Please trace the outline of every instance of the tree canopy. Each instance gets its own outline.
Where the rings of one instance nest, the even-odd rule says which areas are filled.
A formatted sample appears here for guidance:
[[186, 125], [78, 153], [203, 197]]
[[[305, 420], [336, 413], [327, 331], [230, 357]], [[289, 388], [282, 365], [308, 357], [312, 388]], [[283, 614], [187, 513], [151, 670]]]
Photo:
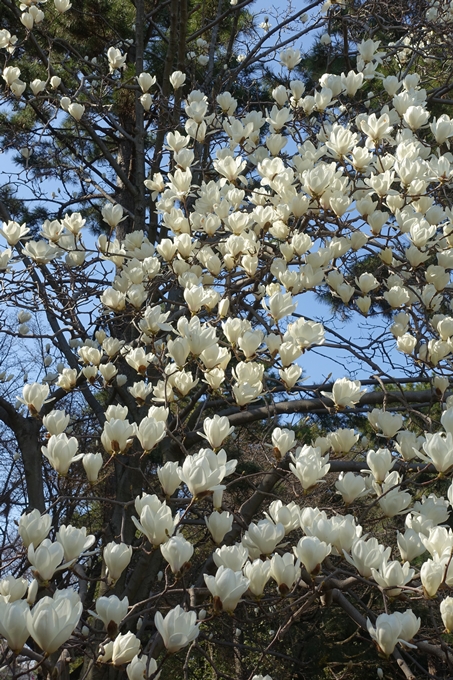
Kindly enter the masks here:
[[453, 504], [452, 243], [453, 120], [450, 116], [452, 10], [449, 3], [315, 2], [260, 12], [250, 0], [23, 1], [0, 0], [1, 95], [0, 144], [5, 158], [0, 196], [1, 368], [0, 375], [1, 497], [0, 629], [3, 676], [95, 680], [152, 679], [279, 680], [380, 677], [450, 678], [453, 658], [453, 541], [450, 514]]

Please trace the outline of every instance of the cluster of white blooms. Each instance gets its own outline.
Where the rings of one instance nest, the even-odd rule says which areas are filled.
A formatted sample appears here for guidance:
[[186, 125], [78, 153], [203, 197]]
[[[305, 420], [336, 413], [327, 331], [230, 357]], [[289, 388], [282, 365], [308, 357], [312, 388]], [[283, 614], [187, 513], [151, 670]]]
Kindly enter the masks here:
[[[453, 506], [453, 484], [445, 485], [453, 470], [453, 397], [448, 394], [453, 350], [453, 303], [450, 298], [453, 263], [453, 212], [444, 199], [453, 182], [453, 120], [445, 113], [433, 119], [418, 73], [383, 76], [380, 43], [369, 39], [359, 43], [355, 69], [341, 75], [324, 74], [311, 94], [292, 73], [303, 59], [299, 49], [286, 47], [278, 57], [289, 77], [272, 91], [272, 103], [264, 110], [244, 110], [229, 90], [211, 100], [202, 90], [189, 90], [185, 72], [171, 72], [169, 104], [182, 96], [181, 126], [166, 135], [162, 168], [143, 182], [167, 235], [154, 244], [143, 230], [121, 231], [128, 211], [112, 199], [99, 209], [107, 231], [89, 248], [83, 214], [74, 212], [43, 222], [39, 235], [14, 220], [4, 221], [0, 233], [7, 245], [0, 252], [2, 287], [15, 291], [29, 274], [33, 289], [62, 280], [69, 294], [55, 293], [56, 317], [73, 320], [59, 333], [66, 343], [54, 371], [49, 348], [38, 383], [27, 379], [9, 418], [42, 425], [40, 449], [48, 475], [59, 494], [77, 476], [91, 506], [104, 501], [122, 509], [121, 530], [86, 528], [83, 513], [58, 525], [52, 514], [33, 509], [18, 519], [17, 564], [0, 580], [0, 633], [14, 654], [19, 654], [31, 637], [47, 658], [74, 636], [74, 645], [92, 634], [95, 663], [126, 667], [129, 680], [157, 675], [161, 667], [148, 653], [136, 619], [143, 609], [148, 638], [158, 636], [169, 654], [199, 643], [210, 626], [200, 602], [217, 615], [271, 599], [273, 607], [321, 596], [342, 575], [374, 590], [377, 613], [367, 620], [368, 631], [381, 653], [390, 657], [398, 644], [415, 649], [421, 621], [412, 610], [398, 611], [397, 597], [439, 599], [438, 610], [447, 631], [453, 631], [453, 598], [439, 595], [453, 586], [453, 531], [446, 526]], [[380, 369], [374, 352], [350, 342], [340, 348], [360, 360], [383, 393], [366, 389], [354, 373], [306, 391], [316, 411], [336, 420], [326, 435], [307, 440], [286, 423], [265, 431], [274, 455], [261, 488], [250, 482], [254, 503], [234, 507], [229, 487], [249, 482], [229, 448], [242, 424], [304, 409], [302, 374], [313, 352], [337, 346], [338, 334], [306, 313], [304, 302], [312, 291], [326, 295], [362, 320], [380, 314], [386, 367]], [[432, 385], [426, 400], [440, 408], [440, 422], [423, 414], [422, 427], [407, 409], [406, 390], [392, 391], [387, 366], [421, 366], [420, 381]], [[79, 127], [96, 118], [96, 108], [57, 94], [60, 77], [28, 83], [33, 96]], [[90, 407], [102, 411], [95, 437], [73, 428], [72, 416], [56, 405], [81, 393], [91, 396]], [[148, 599], [132, 601], [139, 560], [165, 567], [165, 588], [156, 577]], [[140, 115], [153, 114], [155, 76], [143, 71], [127, 86], [138, 90]], [[109, 82], [122, 83], [128, 54], [111, 45], [104, 61]], [[6, 64], [1, 73], [8, 96], [19, 102], [27, 86], [18, 67]], [[81, 586], [92, 559], [97, 561], [100, 584], [91, 610], [86, 608]], [[45, 18], [36, 2], [25, 2], [20, 21], [28, 33]], [[32, 312], [18, 310], [12, 336], [29, 338]], [[375, 443], [370, 446], [344, 419], [359, 412]], [[113, 499], [106, 479], [124, 475], [129, 496]], [[320, 493], [328, 488], [332, 512], [303, 503], [307, 496]], [[204, 559], [211, 556], [188, 593], [184, 579], [194, 560]], [[209, 63], [208, 43], [201, 37], [191, 58], [203, 67]], [[368, 114], [370, 82], [386, 93], [381, 103]], [[287, 504], [270, 493], [279, 480], [296, 496]], [[200, 147], [213, 141], [209, 170], [200, 173]], [[428, 22], [453, 11], [435, 1], [425, 13]], [[87, 289], [79, 302], [71, 290], [76, 277], [86, 277]], [[0, 48], [13, 54], [16, 38], [0, 30]], [[60, 15], [72, 8], [69, 0], [53, 0]], [[368, 98], [359, 113], [351, 103], [364, 92]], [[426, 496], [424, 482], [413, 484], [420, 471], [430, 477]], [[86, 316], [89, 329], [83, 333], [75, 321]], [[63, 574], [68, 588], [55, 586]], [[400, 524], [388, 540], [392, 521]], [[178, 455], [165, 455], [174, 444]]]

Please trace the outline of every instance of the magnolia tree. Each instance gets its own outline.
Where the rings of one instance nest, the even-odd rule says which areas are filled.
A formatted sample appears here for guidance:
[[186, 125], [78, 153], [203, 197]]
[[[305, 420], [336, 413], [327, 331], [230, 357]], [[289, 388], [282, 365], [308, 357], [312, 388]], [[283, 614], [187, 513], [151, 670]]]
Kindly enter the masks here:
[[[452, 155], [453, 119], [437, 110], [449, 85], [440, 83], [449, 66], [436, 61], [451, 32], [453, 14], [447, 2], [424, 6], [412, 37], [403, 18], [391, 41], [365, 4], [369, 35], [344, 37], [357, 30], [357, 11], [341, 5], [312, 3], [293, 15], [265, 18], [259, 26], [245, 3], [220, 2], [190, 24], [199, 7], [185, 2], [149, 3], [138, 0], [121, 19], [128, 40], [112, 37], [102, 53], [86, 59], [65, 36], [80, 11], [68, 1], [8, 3], [8, 27], [0, 31], [5, 125], [28, 120], [16, 138], [4, 131], [5, 150], [21, 143], [22, 167], [7, 170], [17, 201], [4, 202], [0, 259], [3, 367], [0, 402], [3, 500], [0, 619], [3, 676], [133, 680], [179, 677], [249, 680], [327, 677], [355, 677], [352, 661], [309, 650], [326, 638], [325, 626], [363, 662], [359, 677], [396, 673], [405, 677], [451, 677], [453, 616], [453, 535], [448, 523], [453, 499], [452, 311], [450, 273], [453, 268]], [[325, 73], [310, 91], [301, 68], [301, 36], [324, 25], [320, 44], [328, 58], [342, 34], [344, 73]], [[302, 379], [317, 352], [336, 361], [341, 377], [309, 384]], [[38, 201], [47, 215], [36, 228], [12, 219], [22, 201]], [[271, 100], [255, 100], [253, 76], [270, 61]], [[38, 189], [46, 149], [61, 186]], [[315, 310], [315, 294], [331, 300], [330, 320]], [[159, 75], [147, 69], [163, 44]], [[97, 238], [90, 229], [99, 217], [103, 227]], [[218, 38], [227, 21], [231, 35]], [[23, 71], [41, 75], [24, 81]]]

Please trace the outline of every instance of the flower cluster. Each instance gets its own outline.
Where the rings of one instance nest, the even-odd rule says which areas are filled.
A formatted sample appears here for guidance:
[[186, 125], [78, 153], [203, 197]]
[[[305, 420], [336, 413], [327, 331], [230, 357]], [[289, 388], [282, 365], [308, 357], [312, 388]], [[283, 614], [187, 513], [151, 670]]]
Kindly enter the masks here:
[[[42, 653], [39, 666], [64, 645], [90, 649], [90, 664], [125, 668], [129, 680], [159, 676], [159, 652], [174, 654], [212, 642], [223, 614], [247, 623], [281, 619], [264, 648], [271, 651], [309, 606], [334, 599], [348, 614], [365, 604], [356, 593], [347, 601], [348, 590], [366, 587], [373, 593], [367, 623], [358, 609], [352, 615], [384, 656], [398, 655], [397, 645], [417, 650], [422, 597], [448, 633], [453, 626], [453, 572], [453, 534], [448, 524], [453, 506], [453, 400], [451, 393], [453, 342], [451, 275], [453, 268], [453, 210], [446, 199], [453, 183], [453, 121], [446, 112], [432, 117], [428, 95], [418, 74], [399, 67], [411, 45], [403, 41], [387, 50], [378, 40], [359, 41], [353, 68], [340, 74], [325, 73], [311, 92], [297, 75], [303, 55], [295, 46], [277, 51], [282, 76], [266, 107], [247, 107], [232, 86], [211, 96], [191, 86], [190, 74], [166, 68], [165, 88], [142, 65], [130, 78], [127, 44], [110, 45], [90, 82], [100, 79], [108, 92], [134, 92], [136, 121], [152, 122], [162, 108], [176, 124], [162, 136], [162, 162], [134, 190], [143, 195], [160, 236], [132, 224], [132, 204], [109, 192], [107, 175], [99, 186], [99, 219], [105, 228], [95, 242], [88, 232], [86, 211], [65, 209], [43, 221], [39, 231], [12, 219], [3, 221], [0, 271], [6, 306], [14, 306], [14, 320], [5, 319], [6, 334], [25, 347], [35, 339], [42, 350], [42, 361], [18, 387], [16, 372], [1, 372], [0, 419], [17, 434], [18, 450], [12, 461], [23, 473], [31, 506], [19, 516], [16, 533], [10, 537], [0, 588], [0, 634], [16, 657], [31, 638]], [[2, 74], [5, 96], [16, 107], [29, 100], [77, 131], [78, 140], [93, 139], [102, 128], [99, 101], [90, 97], [84, 81], [74, 92], [56, 75], [26, 83], [8, 55]], [[309, 311], [314, 294], [329, 300], [336, 314], [371, 326], [366, 340], [348, 337], [333, 321]], [[307, 386], [301, 376], [333, 349], [347, 375]], [[24, 1], [20, 21], [28, 37], [46, 18], [40, 2]], [[209, 69], [213, 51], [201, 36], [189, 60]], [[435, 3], [426, 10], [426, 22], [446, 20], [443, 4]], [[13, 56], [17, 38], [0, 30], [0, 49]], [[69, 0], [54, 0], [55, 20], [73, 8]], [[239, 627], [233, 635], [245, 650], [250, 641]], [[335, 14], [337, 3], [326, 2], [321, 12]], [[294, 427], [290, 414], [311, 414]], [[34, 492], [40, 473], [48, 491]], [[320, 43], [329, 50], [333, 38], [324, 33]], [[21, 147], [24, 163], [32, 158], [30, 148]], [[119, 171], [117, 187], [128, 185]], [[101, 149], [108, 160], [111, 141]], [[310, 497], [323, 498], [318, 508]], [[271, 31], [268, 18], [260, 28]]]

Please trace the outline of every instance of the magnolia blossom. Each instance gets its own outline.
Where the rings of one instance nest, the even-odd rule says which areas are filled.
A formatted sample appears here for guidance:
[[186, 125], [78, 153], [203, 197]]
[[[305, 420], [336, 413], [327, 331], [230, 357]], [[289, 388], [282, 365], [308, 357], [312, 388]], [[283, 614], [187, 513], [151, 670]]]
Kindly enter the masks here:
[[36, 383], [23, 385], [23, 397], [17, 397], [18, 401], [27, 405], [31, 413], [34, 414], [39, 413], [49, 393], [49, 386]]
[[64, 643], [68, 640], [79, 621], [83, 608], [81, 603], [76, 593], [69, 589], [57, 591], [53, 598], [46, 596], [39, 600], [33, 609], [27, 612], [26, 621], [28, 632], [39, 647], [47, 654], [52, 654]]
[[270, 577], [270, 571], [271, 565], [270, 560], [263, 561], [260, 559], [256, 559], [252, 562], [247, 562], [243, 569], [245, 575], [249, 581], [249, 590], [254, 596], [259, 598], [263, 593], [266, 584]]
[[109, 67], [111, 74], [117, 69], [121, 69], [126, 68], [126, 63], [127, 55], [122, 55], [120, 50], [111, 46], [107, 51], [107, 55], [109, 63]]
[[447, 597], [443, 599], [440, 605], [440, 611], [443, 622], [446, 630], [450, 633], [453, 629], [453, 597]]
[[76, 454], [78, 446], [78, 440], [74, 437], [69, 438], [63, 433], [56, 435], [52, 435], [49, 440], [48, 446], [41, 447], [43, 455], [47, 458], [54, 469], [63, 476], [67, 474], [71, 464], [83, 458], [83, 454]]
[[[330, 526], [328, 532], [329, 541], [332, 545], [332, 553], [342, 555], [344, 550], [349, 551], [354, 541], [362, 535], [362, 527], [356, 524], [355, 518], [351, 515], [341, 516], [332, 516], [329, 521]], [[322, 519], [313, 521], [312, 533], [322, 539]], [[318, 532], [321, 528], [321, 534]]]
[[285, 529], [283, 525], [279, 523], [276, 524], [268, 519], [259, 520], [258, 524], [252, 523], [250, 524], [242, 539], [242, 544], [249, 550], [250, 556], [254, 559], [262, 555], [268, 555], [272, 553], [285, 535]]
[[131, 438], [135, 435], [136, 431], [135, 427], [126, 420], [112, 419], [105, 423], [103, 431], [101, 435], [101, 441], [104, 447], [107, 452], [113, 454], [124, 451], [128, 447], [131, 442]]
[[275, 553], [270, 562], [270, 575], [276, 582], [280, 593], [284, 595], [290, 591], [295, 583], [299, 580], [301, 572], [299, 559], [294, 560], [294, 556], [290, 553], [285, 553], [281, 556]]
[[122, 543], [116, 544], [118, 543], [111, 542], [104, 548], [103, 555], [109, 578], [112, 581], [116, 581], [121, 575], [128, 565], [132, 557], [132, 547]]
[[76, 102], [72, 102], [74, 103], [69, 104], [67, 111], [77, 122], [79, 122], [84, 114], [85, 110], [85, 106]]
[[14, 246], [30, 232], [30, 229], [26, 227], [26, 224], [19, 225], [17, 222], [11, 220], [3, 224], [3, 227], [0, 232], [10, 246]]
[[41, 582], [45, 583], [51, 579], [57, 568], [63, 560], [64, 556], [64, 549], [60, 542], [53, 543], [48, 539], [44, 539], [40, 545], [35, 549], [32, 543], [29, 545], [27, 553], [28, 559], [31, 565], [34, 576]]
[[274, 428], [272, 435], [272, 442], [275, 448], [279, 452], [279, 457], [283, 457], [293, 446], [295, 441], [295, 433], [293, 430], [289, 430], [285, 428]]
[[[143, 680], [141, 679], [147, 676], [147, 671], [151, 677], [157, 672], [158, 666], [156, 660], [153, 658], [148, 658], [145, 654], [140, 657], [136, 654], [128, 665], [126, 669], [128, 680]], [[155, 676], [157, 680], [161, 674], [159, 673]]]
[[129, 632], [124, 634], [120, 634], [115, 639], [113, 643], [112, 654], [112, 663], [116, 666], [120, 666], [131, 661], [140, 651], [141, 646], [140, 641], [132, 632]]
[[325, 392], [323, 391], [320, 393], [329, 398], [334, 402], [336, 407], [340, 408], [349, 407], [353, 407], [360, 399], [367, 390], [361, 390], [361, 385], [360, 381], [351, 381], [346, 378], [342, 378], [335, 381], [331, 392]]
[[241, 597], [247, 589], [249, 585], [249, 580], [242, 575], [242, 572], [234, 572], [230, 569], [220, 565], [215, 576], [204, 575], [205, 582], [214, 599], [214, 605], [215, 609], [231, 612], [235, 609]]
[[22, 598], [27, 590], [28, 586], [28, 581], [24, 578], [15, 578], [11, 575], [7, 575], [5, 578], [0, 581], [0, 594], [7, 599], [7, 601], [11, 603]]
[[158, 468], [157, 473], [162, 488], [166, 496], [170, 497], [181, 484], [181, 480], [178, 473], [178, 463], [169, 461], [163, 466]]
[[142, 92], [147, 92], [156, 82], [156, 77], [149, 74], [143, 71], [137, 78], [137, 82], [139, 83]]
[[177, 534], [170, 538], [164, 543], [159, 546], [163, 557], [168, 562], [173, 573], [179, 573], [185, 565], [189, 563], [194, 551], [194, 546], [181, 535]]
[[290, 469], [299, 480], [304, 490], [309, 489], [320, 481], [327, 473], [331, 466], [327, 462], [329, 456], [321, 457], [320, 453], [320, 449], [306, 446], [296, 451], [296, 455], [290, 454], [293, 462], [289, 464]]
[[151, 451], [157, 444], [160, 441], [164, 438], [166, 429], [165, 421], [157, 421], [153, 418], [145, 417], [141, 421], [136, 433], [142, 447], [147, 452]]
[[291, 48], [288, 48], [279, 53], [281, 63], [291, 71], [301, 60], [301, 55], [299, 50]]
[[21, 599], [9, 602], [0, 598], [0, 634], [5, 638], [10, 649], [16, 654], [20, 652], [29, 636], [29, 632], [27, 627], [26, 618], [29, 608], [27, 602]]
[[247, 548], [240, 544], [236, 544], [232, 546], [225, 545], [220, 548], [217, 548], [213, 554], [213, 558], [214, 562], [217, 567], [223, 566], [231, 569], [234, 571], [241, 571], [244, 566], [249, 555]]
[[449, 432], [445, 435], [438, 433], [434, 434], [426, 433], [425, 437], [426, 441], [423, 445], [424, 454], [419, 452], [418, 456], [427, 462], [433, 464], [437, 471], [442, 473], [448, 470], [453, 464], [453, 436], [451, 432]]
[[381, 652], [387, 656], [392, 654], [399, 640], [401, 632], [401, 623], [395, 615], [382, 614], [377, 617], [374, 628], [369, 619], [367, 621], [367, 626], [369, 634], [376, 642]]
[[213, 449], [218, 449], [226, 438], [234, 431], [234, 427], [230, 427], [228, 418], [224, 416], [221, 417], [216, 414], [211, 418], [204, 419], [203, 426], [204, 433], [199, 435], [208, 440]]
[[416, 457], [418, 457], [420, 452], [420, 448], [425, 441], [425, 437], [417, 437], [415, 433], [405, 430], [398, 432], [396, 438], [398, 443], [395, 447], [405, 461], [409, 461]]
[[405, 562], [402, 566], [399, 562], [395, 561], [388, 562], [385, 558], [381, 563], [378, 570], [371, 566], [371, 572], [374, 579], [382, 588], [386, 588], [389, 596], [395, 596], [399, 595], [401, 591], [401, 587], [410, 582], [414, 576], [415, 570], [410, 568], [409, 562]]
[[409, 505], [412, 499], [411, 493], [400, 491], [401, 478], [397, 471], [392, 471], [385, 479], [381, 486], [378, 484], [374, 486], [379, 496], [382, 492], [382, 496], [379, 500], [379, 504], [385, 515], [389, 517], [392, 517], [404, 511]]
[[390, 558], [391, 549], [379, 544], [377, 539], [372, 537], [367, 540], [363, 539], [358, 539], [354, 541], [351, 547], [350, 556], [344, 549], [343, 554], [347, 561], [356, 568], [360, 575], [366, 578], [370, 578], [373, 574], [373, 569], [378, 569]]
[[164, 619], [160, 612], [156, 613], [154, 619], [155, 626], [162, 637], [165, 646], [169, 653], [174, 653], [185, 647], [198, 637], [199, 633], [199, 627], [196, 623], [197, 617], [194, 611], [185, 612], [179, 604], [175, 608], [170, 610]]
[[292, 314], [296, 308], [296, 304], [293, 302], [291, 293], [284, 294], [276, 291], [269, 299], [268, 307], [263, 300], [263, 307], [267, 310], [269, 314], [276, 322]]
[[55, 539], [63, 546], [64, 554], [64, 558], [67, 562], [78, 558], [81, 554], [83, 552], [89, 549], [95, 541], [95, 535], [87, 535], [87, 531], [85, 527], [79, 529], [70, 525], [66, 526], [64, 524], [60, 526]]
[[378, 449], [377, 451], [371, 450], [368, 452], [366, 461], [373, 475], [374, 479], [378, 482], [384, 481], [393, 465], [391, 453], [388, 449]]
[[36, 548], [47, 536], [51, 527], [52, 519], [49, 514], [40, 514], [39, 510], [35, 509], [29, 513], [25, 513], [20, 517], [18, 527], [18, 532], [26, 548], [32, 545]]
[[223, 540], [226, 534], [232, 529], [233, 517], [230, 512], [220, 512], [214, 511], [209, 517], [205, 517], [206, 526], [211, 534], [215, 543], [219, 545]]
[[355, 475], [351, 472], [347, 472], [346, 474], [340, 473], [338, 480], [335, 484], [338, 493], [342, 495], [344, 502], [348, 505], [358, 498], [360, 498], [371, 492], [366, 489], [365, 481], [362, 476]]
[[69, 424], [70, 419], [70, 415], [66, 414], [64, 410], [53, 410], [49, 413], [43, 417], [43, 424], [50, 434], [51, 435], [55, 435], [62, 434]]
[[123, 208], [118, 204], [114, 205], [110, 203], [108, 203], [103, 206], [102, 211], [102, 215], [103, 219], [110, 227], [114, 228], [124, 219], [123, 214]]
[[101, 453], [91, 454], [93, 453], [83, 454], [82, 463], [86, 473], [88, 481], [92, 483], [96, 482], [98, 478], [98, 475], [103, 464], [103, 459]]
[[340, 428], [328, 434], [328, 441], [330, 445], [335, 453], [348, 453], [353, 447], [359, 439], [359, 435], [355, 433], [353, 429], [345, 428]]
[[145, 502], [140, 512], [140, 522], [134, 516], [132, 519], [138, 530], [142, 532], [153, 545], [159, 545], [164, 542], [173, 534], [175, 526], [172, 514], [171, 508], [167, 506], [166, 502], [160, 503], [154, 495], [155, 502], [149, 503]]
[[429, 559], [423, 563], [420, 572], [420, 577], [424, 590], [429, 597], [434, 597], [436, 594], [445, 576], [445, 565], [444, 561], [439, 559], [433, 560]]
[[215, 490], [220, 484], [225, 476], [232, 474], [236, 467], [238, 461], [234, 460], [227, 462], [225, 450], [221, 449], [217, 454], [209, 449], [201, 449], [198, 454], [186, 456], [182, 466], [178, 468], [178, 473], [180, 478], [187, 486], [191, 494], [196, 497], [201, 494]]
[[432, 558], [441, 558], [444, 554], [450, 556], [453, 546], [453, 533], [451, 529], [448, 530], [444, 527], [440, 527], [436, 526], [429, 529], [428, 536], [420, 535], [420, 539], [425, 547], [431, 554]]
[[299, 540], [297, 546], [293, 547], [294, 553], [308, 572], [309, 574], [318, 572], [324, 559], [331, 553], [331, 545], [319, 540], [316, 536], [305, 536]]
[[284, 525], [286, 535], [300, 526], [300, 508], [293, 502], [285, 506], [281, 501], [278, 500], [273, 502], [269, 505], [268, 512], [265, 512], [265, 516], [276, 524], [280, 523]]
[[58, 12], [62, 14], [69, 10], [72, 7], [72, 3], [68, 0], [54, 0], [55, 7]]
[[393, 414], [377, 409], [373, 409], [371, 413], [368, 415], [368, 419], [374, 428], [382, 430], [383, 435], [388, 438], [393, 437], [399, 429], [401, 429], [403, 422], [403, 418], [401, 414]]
[[96, 617], [102, 621], [107, 629], [111, 628], [113, 623], [113, 628], [115, 629], [126, 615], [128, 610], [129, 602], [127, 597], [124, 597], [121, 601], [117, 596], [113, 595], [108, 597], [103, 596], [98, 598], [96, 601]]
[[[411, 609], [404, 612], [395, 612], [394, 614], [397, 618], [401, 624], [401, 628], [400, 639], [408, 644], [414, 638], [418, 631], [421, 625], [421, 619], [415, 615]], [[410, 646], [409, 644], [406, 646]]]
[[171, 74], [170, 79], [170, 81], [172, 85], [175, 90], [179, 89], [184, 83], [186, 79], [186, 75], [180, 71], [175, 71]]
[[397, 542], [402, 560], [409, 562], [425, 552], [425, 547], [421, 541], [421, 535], [416, 531], [412, 529], [406, 529], [404, 535], [397, 531]]

